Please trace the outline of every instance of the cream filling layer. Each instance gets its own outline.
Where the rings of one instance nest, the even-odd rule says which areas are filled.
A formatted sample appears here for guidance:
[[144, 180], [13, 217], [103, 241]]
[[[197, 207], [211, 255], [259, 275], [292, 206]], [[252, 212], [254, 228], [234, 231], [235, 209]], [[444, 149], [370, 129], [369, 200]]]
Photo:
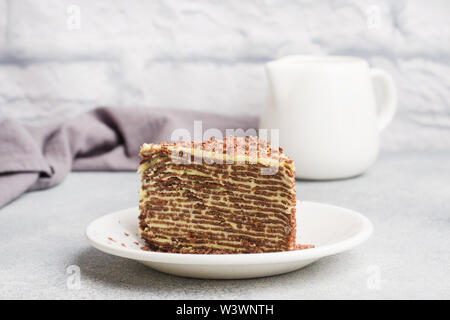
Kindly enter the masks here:
[[[220, 163], [227, 163], [234, 164], [232, 163], [242, 164], [246, 163], [253, 164], [260, 164], [265, 166], [276, 167], [281, 165], [290, 169], [294, 168], [292, 164], [286, 162], [282, 159], [286, 159], [286, 157], [283, 153], [278, 156], [278, 159], [270, 157], [261, 157], [245, 155], [231, 154], [226, 154], [228, 153], [210, 151], [193, 148], [190, 148], [178, 146], [167, 146], [167, 149], [171, 152], [171, 156], [174, 155], [178, 155], [181, 153], [193, 156], [197, 158], [208, 160], [209, 159], [214, 160], [211, 162]], [[161, 145], [143, 144], [142, 151], [145, 155], [145, 152], [151, 152], [155, 150], [161, 150]], [[183, 158], [178, 156], [177, 158], [179, 159]]]

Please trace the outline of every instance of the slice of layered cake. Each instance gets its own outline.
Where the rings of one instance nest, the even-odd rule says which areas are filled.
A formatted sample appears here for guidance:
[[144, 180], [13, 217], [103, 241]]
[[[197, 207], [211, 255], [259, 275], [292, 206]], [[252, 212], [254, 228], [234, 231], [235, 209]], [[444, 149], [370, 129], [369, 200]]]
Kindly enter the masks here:
[[222, 141], [212, 139], [202, 143], [186, 142], [151, 144], [143, 144], [140, 154], [142, 160], [139, 169], [141, 176], [139, 230], [140, 236], [146, 241], [146, 250], [179, 253], [248, 253], [286, 251], [303, 248], [295, 245], [296, 231], [295, 207], [296, 203], [295, 180], [295, 169], [293, 163], [281, 150], [272, 150], [269, 144], [261, 141], [256, 137], [244, 138], [229, 137]]

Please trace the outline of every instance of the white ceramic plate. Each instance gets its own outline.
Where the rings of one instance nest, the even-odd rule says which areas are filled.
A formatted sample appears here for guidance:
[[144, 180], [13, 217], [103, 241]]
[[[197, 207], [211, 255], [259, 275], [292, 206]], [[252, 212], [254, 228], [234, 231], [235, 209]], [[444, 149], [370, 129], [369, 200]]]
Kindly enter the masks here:
[[108, 214], [94, 221], [87, 227], [86, 234], [90, 242], [95, 248], [110, 254], [136, 260], [159, 271], [176, 275], [195, 278], [226, 279], [253, 278], [280, 274], [299, 269], [321, 258], [348, 250], [360, 244], [368, 238], [372, 231], [372, 224], [367, 218], [356, 212], [348, 209], [319, 203], [300, 201], [297, 206], [297, 243], [306, 244], [314, 244], [316, 248], [294, 251], [266, 253], [240, 254], [220, 254], [216, 255], [200, 254], [185, 254], [150, 252], [139, 249], [144, 244], [137, 235], [138, 225], [138, 208], [132, 208]]

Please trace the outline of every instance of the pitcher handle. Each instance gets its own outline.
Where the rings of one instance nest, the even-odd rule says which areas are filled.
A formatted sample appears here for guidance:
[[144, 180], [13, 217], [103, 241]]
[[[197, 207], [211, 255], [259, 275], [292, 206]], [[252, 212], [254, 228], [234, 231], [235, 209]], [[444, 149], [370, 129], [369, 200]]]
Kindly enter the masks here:
[[380, 84], [381, 92], [381, 96], [380, 100], [378, 104], [378, 130], [383, 131], [393, 118], [397, 108], [397, 97], [395, 84], [392, 77], [385, 71], [377, 68], [372, 68], [370, 71], [370, 75], [373, 82], [377, 82]]

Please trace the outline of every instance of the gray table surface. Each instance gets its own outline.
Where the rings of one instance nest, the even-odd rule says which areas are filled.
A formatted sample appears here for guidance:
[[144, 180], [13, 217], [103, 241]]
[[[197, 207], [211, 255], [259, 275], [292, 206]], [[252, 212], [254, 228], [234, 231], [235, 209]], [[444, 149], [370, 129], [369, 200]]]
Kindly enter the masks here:
[[[51, 189], [29, 193], [0, 210], [0, 298], [63, 299], [181, 299], [333, 299], [450, 298], [450, 152], [383, 153], [370, 171], [354, 179], [325, 182], [297, 182], [298, 199], [322, 202], [354, 209], [366, 215], [374, 223], [374, 234], [366, 243], [350, 251], [323, 259], [301, 270], [278, 276], [246, 280], [207, 280], [189, 279], [160, 273], [133, 261], [105, 254], [91, 247], [84, 236], [85, 229], [90, 221], [107, 213], [137, 205], [138, 174], [131, 172], [83, 172], [70, 174], [62, 184]], [[79, 289], [66, 285], [70, 275], [67, 268], [72, 265], [79, 266], [81, 273]], [[379, 286], [372, 285], [374, 280], [379, 279]]]

